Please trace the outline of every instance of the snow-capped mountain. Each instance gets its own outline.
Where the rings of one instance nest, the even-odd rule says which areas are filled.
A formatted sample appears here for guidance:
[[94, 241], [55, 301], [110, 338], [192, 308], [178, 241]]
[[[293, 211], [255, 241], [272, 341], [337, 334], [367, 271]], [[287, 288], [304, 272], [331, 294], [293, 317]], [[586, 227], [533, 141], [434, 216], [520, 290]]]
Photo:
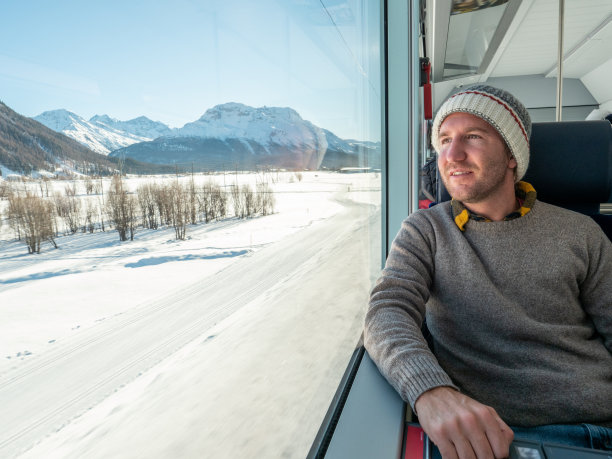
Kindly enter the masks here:
[[323, 131], [308, 121], [303, 120], [297, 112], [291, 108], [269, 107], [254, 108], [238, 103], [227, 103], [210, 108], [197, 121], [185, 124], [183, 128], [177, 130], [174, 135], [182, 137], [212, 137], [220, 139], [235, 138], [245, 138], [253, 140], [261, 144], [272, 142], [287, 145], [300, 145], [324, 136]]
[[253, 107], [233, 102], [215, 106], [204, 113], [198, 120], [185, 124], [182, 128], [172, 129], [166, 125], [143, 116], [127, 121], [121, 121], [106, 115], [96, 115], [88, 121], [66, 110], [57, 110], [46, 112], [34, 118], [49, 128], [67, 135], [95, 151], [114, 157], [158, 164], [192, 166], [204, 169], [219, 169], [237, 167], [251, 169], [264, 166], [315, 170], [319, 168], [337, 169], [348, 166], [367, 166], [380, 167], [380, 144], [344, 140], [304, 119], [293, 109], [284, 107]]
[[[117, 169], [117, 161], [95, 153], [80, 143], [57, 132], [30, 118], [20, 115], [4, 104], [0, 102], [0, 167], [4, 175], [7, 171], [21, 175], [51, 175], [59, 169], [80, 173], [103, 172], [107, 173]], [[69, 120], [56, 118], [57, 125], [65, 124]]]
[[55, 131], [63, 134], [75, 140], [96, 152], [105, 155], [114, 150], [136, 143], [150, 140], [154, 137], [147, 137], [120, 130], [102, 123], [88, 121], [78, 115], [64, 109], [60, 109], [45, 112], [33, 118], [35, 120]]
[[348, 139], [342, 139], [338, 137], [329, 130], [324, 129], [328, 144], [328, 148], [323, 161], [321, 167], [327, 169], [339, 169], [343, 167], [364, 167], [381, 168], [381, 142], [360, 141]]
[[[296, 111], [290, 108], [270, 107], [253, 108], [239, 103], [228, 103], [209, 108], [197, 121], [187, 124], [182, 128], [176, 130], [172, 137], [192, 137], [213, 139], [242, 145], [253, 155], [266, 157], [270, 160], [277, 156], [285, 157], [286, 167], [296, 167], [316, 169], [320, 166], [327, 149], [327, 141], [324, 131], [310, 122], [302, 119]], [[282, 158], [276, 158], [272, 163], [276, 163]]]
[[173, 130], [163, 123], [158, 121], [154, 121], [144, 116], [141, 116], [127, 121], [123, 121], [112, 118], [107, 115], [96, 115], [89, 119], [89, 122], [102, 127], [108, 128], [127, 133], [143, 138], [151, 140], [163, 136], [167, 136], [172, 134]]

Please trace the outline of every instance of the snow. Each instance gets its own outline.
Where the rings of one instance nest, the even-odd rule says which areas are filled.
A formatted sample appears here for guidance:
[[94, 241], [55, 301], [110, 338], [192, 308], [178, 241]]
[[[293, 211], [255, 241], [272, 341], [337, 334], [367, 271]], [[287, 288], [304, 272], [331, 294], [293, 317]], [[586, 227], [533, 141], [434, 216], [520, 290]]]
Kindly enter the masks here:
[[265, 107], [255, 108], [237, 103], [227, 103], [208, 109], [201, 118], [184, 126], [174, 132], [173, 136], [190, 136], [210, 138], [216, 138], [224, 140], [233, 138], [253, 140], [265, 147], [273, 143], [295, 149], [296, 147], [313, 151], [317, 157], [316, 166], [320, 165], [328, 145], [324, 130], [301, 118], [299, 114], [291, 108], [271, 107]]
[[[0, 402], [2, 398], [2, 377], [12, 376], [48, 355], [95, 334], [98, 330], [168, 297], [170, 302], [176, 292], [213, 284], [223, 273], [283, 244], [307, 243], [299, 252], [308, 255], [295, 269], [289, 267], [252, 294], [244, 304], [188, 343], [91, 405], [91, 409], [73, 414], [27, 446], [23, 457], [258, 457], [305, 457], [360, 334], [367, 296], [381, 251], [368, 245], [379, 238], [368, 231], [379, 230], [380, 179], [378, 174], [341, 174], [305, 171], [301, 181], [291, 172], [270, 173], [276, 200], [275, 214], [244, 220], [233, 218], [189, 227], [186, 241], [175, 241], [173, 229], [137, 231], [134, 242], [119, 242], [116, 232], [81, 234], [58, 238], [59, 250], [44, 245], [41, 255], [26, 255], [25, 244], [7, 240], [7, 224], [0, 227], [5, 240], [0, 242]], [[261, 180], [261, 174], [234, 174], [226, 176], [196, 176], [199, 181], [254, 183]], [[218, 287], [243, 291], [254, 278], [274, 274], [250, 271], [231, 284]], [[139, 177], [128, 180], [130, 190], [151, 179]], [[281, 253], [268, 252], [270, 259], [283, 264]], [[0, 457], [3, 443], [0, 435]]]
[[135, 143], [152, 140], [152, 138], [144, 137], [100, 123], [87, 121], [78, 115], [64, 109], [47, 111], [33, 118], [37, 121], [53, 130], [64, 134], [98, 153], [106, 155], [112, 151]]
[[227, 103], [210, 108], [201, 118], [177, 130], [175, 136], [182, 136], [214, 137], [219, 139], [236, 138], [248, 138], [265, 145], [270, 142], [270, 136], [274, 133], [275, 141], [287, 145], [299, 145], [310, 140], [310, 138], [318, 135], [321, 129], [302, 119], [294, 110], [287, 108], [267, 107], [255, 108], [236, 103]]
[[153, 121], [146, 117], [142, 116], [126, 121], [122, 121], [112, 118], [107, 115], [96, 115], [89, 119], [89, 122], [97, 125], [115, 130], [122, 131], [133, 135], [151, 140], [162, 136], [171, 134], [173, 130], [163, 123], [158, 121]]

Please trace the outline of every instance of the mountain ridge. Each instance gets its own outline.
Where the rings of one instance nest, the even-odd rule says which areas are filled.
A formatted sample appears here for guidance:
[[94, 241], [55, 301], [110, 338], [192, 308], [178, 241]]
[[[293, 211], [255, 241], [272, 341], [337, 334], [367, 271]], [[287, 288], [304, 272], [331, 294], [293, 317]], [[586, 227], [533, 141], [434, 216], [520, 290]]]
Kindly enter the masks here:
[[[35, 120], [55, 131], [63, 134], [86, 146], [96, 152], [105, 155], [116, 149], [147, 140], [152, 140], [152, 137], [147, 137], [139, 135], [124, 129], [118, 129], [112, 125], [113, 119], [105, 115], [94, 117], [88, 121], [76, 114], [65, 109], [59, 109], [44, 112], [32, 118]], [[100, 121], [104, 117], [108, 118], [108, 125]]]
[[61, 132], [109, 158], [138, 161], [162, 165], [189, 166], [204, 170], [216, 170], [240, 163], [240, 168], [251, 169], [266, 167], [316, 170], [320, 168], [337, 169], [344, 167], [366, 166], [380, 168], [380, 143], [341, 139], [330, 131], [319, 127], [301, 117], [297, 111], [289, 107], [253, 107], [237, 102], [228, 102], [208, 109], [197, 119], [179, 128], [171, 128], [163, 123], [141, 116], [124, 122], [106, 115], [95, 115], [88, 120], [64, 109], [45, 112], [33, 118], [53, 129]]
[[120, 169], [126, 172], [135, 173], [169, 173], [173, 170], [168, 166], [163, 166], [140, 163], [131, 159], [122, 163], [117, 159], [98, 154], [75, 140], [51, 129], [36, 120], [19, 114], [0, 101], [0, 164], [5, 169], [19, 174], [30, 175], [41, 172], [55, 173], [58, 169], [62, 169], [66, 172], [70, 173], [74, 172], [86, 174], [111, 174]]

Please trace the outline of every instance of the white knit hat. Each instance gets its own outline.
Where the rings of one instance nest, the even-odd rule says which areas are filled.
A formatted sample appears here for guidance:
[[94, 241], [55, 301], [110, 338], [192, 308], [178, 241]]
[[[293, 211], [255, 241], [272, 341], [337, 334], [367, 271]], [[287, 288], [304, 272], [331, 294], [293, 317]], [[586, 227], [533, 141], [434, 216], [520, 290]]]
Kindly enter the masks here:
[[504, 90], [486, 85], [474, 85], [452, 96], [444, 102], [438, 111], [434, 120], [432, 130], [432, 144], [436, 151], [440, 152], [439, 135], [441, 125], [445, 118], [454, 112], [465, 112], [481, 118], [497, 130], [504, 140], [517, 162], [516, 181], [520, 180], [524, 175], [527, 169], [529, 161], [529, 141], [531, 133], [531, 119], [524, 105], [511, 94]]

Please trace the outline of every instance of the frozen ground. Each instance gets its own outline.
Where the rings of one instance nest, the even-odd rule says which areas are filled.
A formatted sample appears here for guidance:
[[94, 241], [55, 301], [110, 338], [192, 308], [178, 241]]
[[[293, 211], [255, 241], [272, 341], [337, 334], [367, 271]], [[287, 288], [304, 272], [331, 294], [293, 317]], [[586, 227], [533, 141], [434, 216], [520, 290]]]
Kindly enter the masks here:
[[173, 230], [140, 231], [133, 242], [120, 243], [115, 232], [89, 234], [60, 238], [58, 251], [46, 247], [40, 256], [25, 255], [25, 245], [0, 241], [0, 404], [3, 408], [0, 430], [0, 456], [38, 457], [305, 457], [359, 335], [367, 296], [373, 274], [370, 267], [379, 263], [380, 249], [371, 243], [378, 240], [380, 185], [374, 174], [305, 173], [302, 181], [277, 180], [274, 186], [277, 203], [275, 215], [242, 221], [233, 219], [188, 228], [188, 241], [175, 241]]

